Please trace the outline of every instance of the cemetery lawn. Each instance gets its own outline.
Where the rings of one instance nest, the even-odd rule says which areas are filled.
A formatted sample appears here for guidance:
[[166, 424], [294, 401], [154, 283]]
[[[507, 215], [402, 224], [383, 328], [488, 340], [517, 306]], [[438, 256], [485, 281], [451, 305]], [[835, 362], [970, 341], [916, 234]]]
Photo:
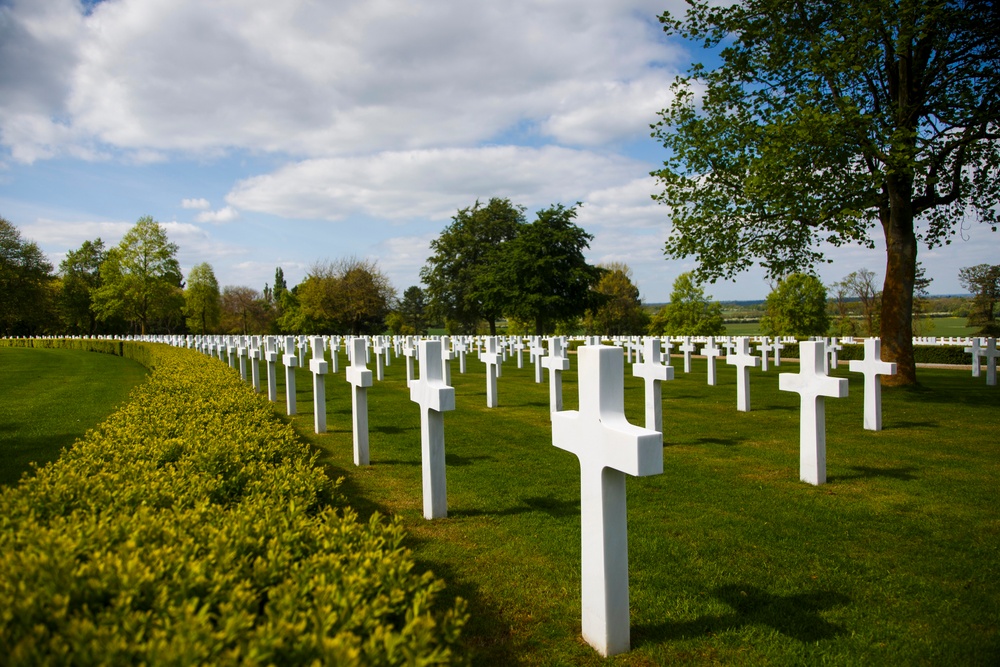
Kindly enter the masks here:
[[[690, 375], [674, 356], [676, 379], [663, 385], [665, 437], [663, 475], [627, 479], [632, 651], [608, 661], [620, 665], [704, 664], [1000, 664], [1000, 389], [965, 371], [920, 368], [921, 387], [883, 389], [885, 431], [863, 430], [862, 377], [841, 366], [835, 374], [850, 379], [850, 397], [826, 400], [828, 483], [817, 488], [798, 481], [799, 396], [778, 390], [778, 372], [798, 372], [796, 363], [751, 372], [751, 413], [737, 413], [735, 368], [718, 364], [719, 386], [706, 385], [706, 361], [695, 358]], [[498, 382], [499, 408], [486, 409], [484, 365], [470, 354], [466, 375], [452, 362], [457, 409], [444, 415], [449, 512], [445, 520], [422, 519], [419, 409], [409, 400], [403, 359], [393, 359], [384, 381], [369, 389], [370, 467], [356, 468], [352, 458], [350, 386], [344, 379], [344, 353], [338, 373], [327, 376], [328, 434], [313, 434], [311, 374], [298, 369], [296, 430], [316, 447], [331, 476], [345, 478], [343, 490], [363, 518], [375, 511], [402, 517], [418, 563], [448, 581], [447, 597], [467, 598], [472, 617], [462, 636], [475, 665], [598, 665], [606, 662], [580, 638], [580, 470], [575, 456], [552, 445], [547, 382], [535, 385], [526, 354], [524, 370], [508, 359]], [[643, 424], [643, 387], [626, 367], [625, 401], [629, 422]], [[577, 409], [576, 357], [572, 355], [572, 370], [563, 374], [565, 409]], [[285, 413], [283, 386], [279, 387], [278, 413]]]
[[144, 380], [148, 371], [137, 362], [112, 355], [77, 350], [0, 347], [0, 394], [5, 398], [0, 404], [0, 485], [14, 485], [25, 472], [30, 471], [33, 462], [41, 466], [56, 459], [62, 451], [111, 414], [127, 397], [132, 388]]

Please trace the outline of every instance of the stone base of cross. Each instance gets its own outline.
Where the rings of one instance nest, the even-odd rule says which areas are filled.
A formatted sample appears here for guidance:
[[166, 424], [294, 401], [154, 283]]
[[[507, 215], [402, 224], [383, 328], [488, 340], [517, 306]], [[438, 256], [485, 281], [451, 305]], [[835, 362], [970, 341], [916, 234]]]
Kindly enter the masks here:
[[444, 383], [442, 375], [441, 356], [441, 342], [432, 340], [419, 341], [420, 378], [410, 383], [410, 399], [421, 407], [421, 450], [423, 497], [423, 508], [425, 520], [447, 517], [446, 470], [443, 412], [455, 409], [455, 390]]
[[800, 479], [815, 486], [826, 483], [826, 438], [824, 397], [844, 398], [848, 396], [848, 380], [830, 377], [826, 373], [826, 355], [824, 341], [804, 341], [799, 344], [800, 350], [800, 372], [796, 374], [779, 373], [779, 390], [798, 392], [801, 398], [800, 421]]
[[644, 476], [663, 473], [663, 441], [661, 433], [629, 424], [624, 416], [624, 365], [622, 348], [607, 346], [585, 346], [578, 349], [580, 410], [552, 413], [553, 445], [577, 455], [581, 469], [582, 625], [583, 637], [604, 657], [630, 650], [630, 638], [625, 475]]

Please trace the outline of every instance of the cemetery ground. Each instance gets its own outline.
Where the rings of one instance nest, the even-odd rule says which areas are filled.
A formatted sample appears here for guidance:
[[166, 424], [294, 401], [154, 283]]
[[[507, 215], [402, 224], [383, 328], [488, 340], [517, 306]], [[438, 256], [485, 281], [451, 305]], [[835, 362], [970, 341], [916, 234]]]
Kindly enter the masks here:
[[59, 349], [33, 349], [0, 347], [0, 393], [4, 398], [0, 405], [0, 485], [14, 485], [32, 462], [42, 465], [57, 458], [59, 453], [113, 412], [128, 396], [131, 389], [144, 380], [148, 372], [146, 368], [131, 360], [111, 355]]
[[[676, 380], [663, 383], [664, 474], [627, 480], [632, 651], [611, 660], [626, 665], [721, 662], [743, 664], [996, 664], [1000, 657], [1000, 519], [996, 491], [1000, 470], [1000, 393], [961, 370], [921, 369], [921, 387], [883, 390], [884, 431], [863, 431], [862, 377], [841, 366], [835, 374], [851, 381], [847, 399], [826, 399], [828, 484], [816, 488], [798, 480], [799, 396], [778, 390], [778, 372], [798, 372], [795, 362], [751, 374], [751, 413], [737, 413], [735, 369], [720, 362], [717, 387], [706, 386], [707, 363], [695, 358], [691, 375], [676, 367]], [[313, 433], [311, 376], [298, 369], [296, 430], [319, 449], [330, 476], [345, 478], [344, 492], [363, 518], [375, 511], [402, 517], [419, 563], [449, 581], [449, 593], [469, 600], [471, 619], [462, 635], [475, 664], [600, 664], [605, 661], [580, 638], [580, 478], [577, 457], [552, 445], [547, 383], [536, 384], [526, 356], [523, 370], [510, 358], [499, 381], [499, 408], [487, 409], [484, 365], [470, 354], [466, 375], [452, 362], [457, 409], [444, 415], [449, 517], [428, 522], [422, 515], [419, 409], [409, 400], [403, 358], [393, 359], [384, 379], [369, 389], [370, 466], [357, 468], [352, 462], [350, 386], [342, 378], [346, 358], [341, 351], [341, 372], [327, 376], [328, 433]], [[625, 405], [630, 423], [643, 424], [643, 386], [626, 365]], [[563, 375], [565, 409], [577, 408], [576, 361]], [[274, 408], [284, 414], [283, 399]]]
[[[718, 387], [706, 386], [706, 361], [696, 358], [690, 375], [674, 356], [675, 380], [663, 383], [664, 474], [627, 480], [632, 651], [606, 661], [580, 638], [580, 494], [578, 458], [552, 445], [547, 383], [535, 384], [527, 356], [522, 370], [509, 358], [499, 381], [499, 408], [487, 409], [484, 365], [470, 354], [466, 375], [452, 362], [457, 409], [444, 415], [449, 517], [428, 522], [422, 518], [419, 408], [409, 400], [402, 357], [386, 368], [386, 379], [368, 390], [371, 466], [355, 467], [352, 459], [350, 386], [344, 379], [346, 356], [340, 351], [340, 371], [325, 377], [329, 432], [313, 434], [312, 383], [308, 369], [297, 369], [297, 416], [285, 417], [283, 370], [279, 363], [277, 412], [318, 449], [330, 476], [346, 478], [342, 490], [363, 520], [376, 511], [402, 518], [418, 563], [449, 582], [441, 603], [462, 595], [472, 616], [461, 637], [474, 664], [798, 664], [997, 664], [1000, 660], [1000, 521], [996, 489], [1000, 473], [1000, 392], [966, 370], [920, 369], [921, 387], [883, 389], [884, 430], [878, 433], [862, 430], [862, 377], [841, 365], [835, 374], [851, 381], [848, 399], [826, 399], [828, 483], [817, 488], [798, 481], [799, 395], [778, 391], [778, 373], [798, 372], [795, 362], [751, 373], [751, 413], [737, 413], [735, 369], [718, 364]], [[625, 407], [630, 423], [643, 424], [643, 386], [625, 365]], [[564, 409], [577, 408], [576, 357], [563, 375]], [[38, 395], [15, 383], [6, 392], [8, 408], [19, 394], [40, 405]], [[71, 400], [95, 393], [96, 382], [77, 386]], [[53, 374], [69, 378], [79, 367], [62, 363]], [[63, 434], [62, 416], [44, 427], [48, 433]], [[50, 350], [20, 350], [33, 361]], [[107, 355], [74, 353], [74, 357], [105, 359]]]

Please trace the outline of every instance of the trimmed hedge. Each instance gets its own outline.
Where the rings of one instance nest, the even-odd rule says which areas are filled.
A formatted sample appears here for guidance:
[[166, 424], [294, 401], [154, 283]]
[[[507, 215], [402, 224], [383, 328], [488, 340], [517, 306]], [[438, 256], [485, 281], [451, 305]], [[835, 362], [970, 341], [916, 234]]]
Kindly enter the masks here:
[[375, 516], [361, 524], [308, 449], [270, 406], [225, 365], [194, 352], [141, 342], [75, 341], [31, 341], [36, 346], [91, 349], [138, 359], [153, 369], [148, 380], [133, 391], [130, 402], [50, 464], [0, 494], [0, 653], [7, 664], [261, 664], [416, 665], [464, 663], [456, 648], [466, 616], [464, 600], [437, 601], [445, 585], [430, 573], [416, 574], [400, 522]]

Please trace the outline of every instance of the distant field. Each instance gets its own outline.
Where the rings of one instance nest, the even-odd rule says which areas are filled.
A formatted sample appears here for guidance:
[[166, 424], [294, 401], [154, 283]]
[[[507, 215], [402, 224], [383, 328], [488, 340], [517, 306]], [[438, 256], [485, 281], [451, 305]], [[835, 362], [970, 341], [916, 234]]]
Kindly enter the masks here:
[[[926, 336], [945, 337], [970, 336], [975, 333], [975, 329], [966, 325], [966, 317], [946, 317], [944, 318], [933, 318], [923, 323], [924, 328], [920, 335]], [[747, 336], [760, 335], [760, 325], [758, 321], [753, 323], [736, 323], [726, 324], [726, 335], [735, 336]]]
[[131, 389], [145, 379], [147, 370], [135, 361], [110, 355], [74, 350], [14, 348], [0, 347], [0, 394], [5, 398], [0, 404], [0, 485], [15, 484], [33, 461], [40, 466], [58, 458], [61, 451], [102, 421], [126, 399]]

